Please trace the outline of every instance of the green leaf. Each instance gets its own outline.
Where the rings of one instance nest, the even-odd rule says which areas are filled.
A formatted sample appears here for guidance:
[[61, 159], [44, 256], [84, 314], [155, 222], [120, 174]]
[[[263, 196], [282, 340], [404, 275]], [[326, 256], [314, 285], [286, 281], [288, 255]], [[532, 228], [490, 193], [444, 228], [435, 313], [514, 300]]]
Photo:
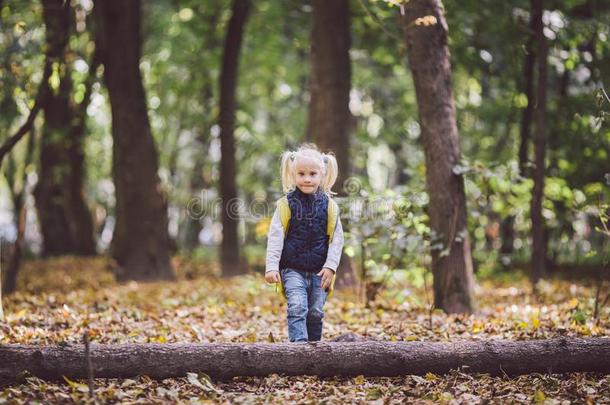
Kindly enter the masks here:
[[582, 325], [586, 323], [587, 319], [586, 315], [583, 311], [576, 309], [573, 314], [572, 317], [573, 320]]

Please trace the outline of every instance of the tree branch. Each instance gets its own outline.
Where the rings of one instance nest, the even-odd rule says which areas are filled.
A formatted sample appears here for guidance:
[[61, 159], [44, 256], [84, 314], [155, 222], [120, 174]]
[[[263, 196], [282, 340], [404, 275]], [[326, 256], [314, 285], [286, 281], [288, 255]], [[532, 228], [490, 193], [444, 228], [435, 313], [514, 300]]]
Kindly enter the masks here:
[[37, 95], [33, 106], [25, 122], [14, 135], [10, 136], [8, 140], [4, 142], [0, 148], [0, 167], [4, 158], [13, 148], [31, 129], [34, 123], [36, 117], [42, 106], [42, 102], [48, 90], [47, 82], [51, 74], [51, 62], [48, 57], [45, 63], [43, 78], [39, 86]]

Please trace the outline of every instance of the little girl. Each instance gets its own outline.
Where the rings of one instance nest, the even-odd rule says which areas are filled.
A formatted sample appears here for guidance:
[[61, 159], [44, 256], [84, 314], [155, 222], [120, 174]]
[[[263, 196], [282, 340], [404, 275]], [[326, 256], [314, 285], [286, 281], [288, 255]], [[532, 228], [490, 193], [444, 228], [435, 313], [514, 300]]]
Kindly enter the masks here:
[[328, 293], [334, 283], [334, 276], [339, 263], [344, 241], [342, 228], [336, 203], [331, 199], [331, 189], [337, 178], [337, 163], [334, 155], [320, 153], [314, 144], [305, 144], [296, 151], [287, 151], [282, 154], [281, 163], [281, 175], [283, 191], [287, 194], [279, 200], [271, 221], [268, 237], [265, 280], [269, 283], [282, 283], [287, 302], [288, 335], [291, 342], [316, 341], [321, 340], [323, 321], [323, 307]]

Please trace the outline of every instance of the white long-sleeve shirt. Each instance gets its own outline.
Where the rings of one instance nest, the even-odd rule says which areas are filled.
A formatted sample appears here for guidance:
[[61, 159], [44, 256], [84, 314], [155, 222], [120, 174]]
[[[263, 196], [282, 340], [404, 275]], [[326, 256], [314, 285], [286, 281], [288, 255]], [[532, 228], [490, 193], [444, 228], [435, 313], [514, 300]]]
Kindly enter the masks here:
[[[279, 265], [283, 248], [284, 240], [284, 232], [280, 218], [279, 210], [277, 206], [272, 218], [267, 236], [266, 268], [266, 272], [275, 271], [279, 271]], [[336, 272], [337, 268], [339, 264], [344, 242], [344, 237], [340, 219], [338, 216], [336, 227], [331, 241], [329, 245], [326, 262], [323, 267], [328, 268]]]

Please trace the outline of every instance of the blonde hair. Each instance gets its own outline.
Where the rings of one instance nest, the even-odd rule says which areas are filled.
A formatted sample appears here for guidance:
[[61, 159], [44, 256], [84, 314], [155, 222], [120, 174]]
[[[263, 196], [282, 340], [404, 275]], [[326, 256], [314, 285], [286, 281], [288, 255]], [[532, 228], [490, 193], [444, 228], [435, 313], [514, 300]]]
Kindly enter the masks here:
[[315, 144], [311, 143], [305, 143], [299, 147], [296, 151], [286, 151], [281, 154], [281, 176], [282, 186], [284, 193], [288, 193], [296, 188], [296, 180], [295, 173], [297, 159], [302, 158], [306, 158], [315, 161], [321, 169], [322, 177], [320, 184], [320, 188], [330, 197], [336, 193], [331, 190], [337, 179], [338, 173], [338, 167], [336, 159], [332, 152], [326, 153], [321, 153]]

